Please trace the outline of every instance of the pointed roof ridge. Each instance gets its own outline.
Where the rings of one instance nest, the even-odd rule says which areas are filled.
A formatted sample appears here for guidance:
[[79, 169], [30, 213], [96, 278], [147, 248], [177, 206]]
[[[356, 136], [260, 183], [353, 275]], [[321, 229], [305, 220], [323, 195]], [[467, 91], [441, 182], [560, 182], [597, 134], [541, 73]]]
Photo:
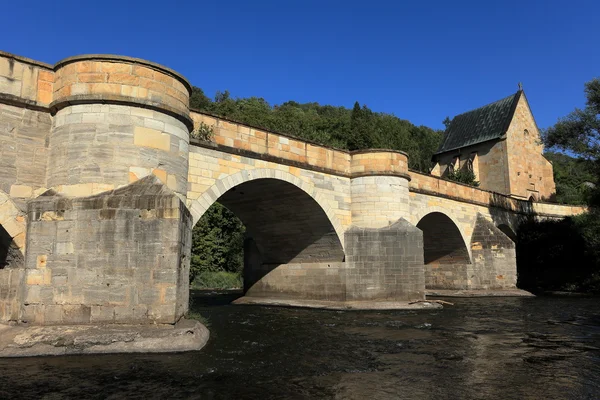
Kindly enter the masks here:
[[517, 92], [504, 98], [458, 115], [454, 117], [444, 133], [444, 138], [435, 154], [436, 155], [491, 140], [501, 138], [506, 132], [514, 115], [517, 104], [520, 98], [524, 93], [521, 88]]

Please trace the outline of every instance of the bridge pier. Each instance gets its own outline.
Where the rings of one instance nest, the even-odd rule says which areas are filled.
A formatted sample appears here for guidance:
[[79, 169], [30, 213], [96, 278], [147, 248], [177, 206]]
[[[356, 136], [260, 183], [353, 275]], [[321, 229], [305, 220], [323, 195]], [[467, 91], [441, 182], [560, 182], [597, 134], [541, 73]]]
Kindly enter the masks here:
[[124, 57], [91, 55], [61, 60], [51, 71], [44, 69], [38, 72], [52, 82], [54, 91], [47, 107], [53, 116], [50, 131], [46, 132], [47, 162], [45, 173], [49, 190], [26, 203], [27, 228], [25, 262], [15, 295], [21, 303], [19, 313], [9, 317], [36, 324], [151, 323], [175, 324], [187, 310], [191, 216], [186, 206], [189, 134], [193, 125], [189, 115], [188, 98], [191, 88], [185, 79], [169, 69], [146, 61]]
[[122, 324], [175, 324], [188, 309], [189, 249], [191, 245], [191, 216], [184, 203], [154, 176], [149, 176], [122, 188], [85, 198], [68, 198], [57, 194], [40, 196], [28, 203], [28, 232], [26, 264], [26, 276], [23, 288], [23, 303], [21, 320], [38, 325], [115, 323]]
[[489, 221], [482, 215], [478, 213], [471, 241], [471, 252], [472, 262], [467, 269], [468, 283], [467, 288], [472, 290], [491, 289], [516, 289], [517, 277], [517, 268], [515, 244], [510, 238], [490, 221]]
[[352, 205], [352, 227], [345, 232], [346, 254], [346, 298], [350, 301], [408, 301], [425, 299], [425, 291], [422, 232], [407, 221], [410, 214], [408, 162], [406, 153], [382, 151], [363, 151], [352, 153], [352, 171], [354, 175], [351, 181]]

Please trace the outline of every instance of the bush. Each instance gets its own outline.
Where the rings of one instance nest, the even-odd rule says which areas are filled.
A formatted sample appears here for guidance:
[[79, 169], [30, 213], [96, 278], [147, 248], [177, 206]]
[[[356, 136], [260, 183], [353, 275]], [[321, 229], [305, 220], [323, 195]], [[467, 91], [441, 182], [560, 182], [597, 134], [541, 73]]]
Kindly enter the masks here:
[[477, 187], [480, 185], [480, 182], [476, 180], [476, 176], [475, 176], [474, 172], [467, 169], [461, 169], [461, 170], [450, 172], [447, 176], [448, 179], [457, 182]]
[[199, 122], [201, 123], [190, 133], [191, 137], [201, 140], [208, 141], [210, 141], [214, 135], [214, 127], [208, 125], [203, 122]]
[[192, 289], [223, 289], [242, 288], [243, 285], [241, 273], [237, 272], [215, 271], [203, 271], [198, 274], [192, 284]]

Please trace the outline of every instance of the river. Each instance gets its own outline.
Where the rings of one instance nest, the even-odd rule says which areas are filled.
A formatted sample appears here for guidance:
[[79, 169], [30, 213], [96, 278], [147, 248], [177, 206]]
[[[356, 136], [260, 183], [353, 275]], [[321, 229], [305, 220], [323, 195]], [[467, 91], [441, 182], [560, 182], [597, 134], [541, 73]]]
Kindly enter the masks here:
[[193, 309], [207, 318], [211, 335], [208, 345], [200, 352], [160, 355], [143, 354], [6, 359], [0, 359], [0, 399], [119, 399], [123, 398], [138, 399], [380, 399], [600, 399], [600, 300], [596, 298], [498, 298], [446, 299], [455, 303], [440, 310], [402, 311], [328, 311], [307, 309], [228, 305], [237, 295], [193, 292]]

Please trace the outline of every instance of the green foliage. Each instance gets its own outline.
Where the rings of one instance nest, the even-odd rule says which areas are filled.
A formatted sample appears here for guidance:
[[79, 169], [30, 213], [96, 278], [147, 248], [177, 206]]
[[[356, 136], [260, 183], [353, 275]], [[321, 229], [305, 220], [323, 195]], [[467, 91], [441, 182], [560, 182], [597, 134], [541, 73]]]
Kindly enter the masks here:
[[554, 176], [556, 187], [556, 202], [563, 204], [573, 204], [578, 205], [585, 204], [589, 202], [593, 186], [598, 186], [598, 176], [595, 165], [592, 161], [581, 158], [575, 158], [561, 153], [547, 152], [543, 155], [553, 164]]
[[432, 167], [431, 157], [437, 149], [442, 138], [442, 132], [422, 126], [416, 126], [393, 115], [373, 112], [365, 105], [361, 106], [357, 101], [352, 110], [342, 107], [322, 106], [317, 103], [308, 103], [302, 104], [292, 101], [273, 106], [261, 98], [254, 97], [233, 99], [228, 91], [217, 93], [213, 102], [207, 98], [201, 89], [194, 88], [190, 103], [190, 107], [264, 129], [287, 134], [333, 147], [352, 150], [371, 148], [385, 148], [406, 151], [409, 155], [409, 167], [427, 173]]
[[446, 116], [444, 120], [442, 122], [447, 130], [448, 126], [449, 127], [452, 121], [449, 117], [450, 116]]
[[480, 182], [476, 180], [476, 177], [473, 171], [464, 168], [459, 170], [448, 173], [447, 178], [453, 181], [477, 187], [480, 185]]
[[192, 92], [190, 96], [190, 101], [189, 99], [190, 107], [193, 108], [203, 110], [207, 108], [212, 103], [211, 99], [206, 96], [201, 88], [193, 86], [192, 88]]
[[201, 123], [191, 132], [191, 136], [194, 138], [201, 140], [210, 141], [212, 138], [214, 134], [214, 129], [213, 127], [208, 125], [203, 122], [199, 122]]
[[554, 220], [537, 221], [533, 220], [521, 224], [518, 231], [517, 246], [518, 286], [522, 288], [534, 291], [545, 290], [558, 290], [600, 293], [600, 214], [596, 212], [590, 212], [582, 215], [558, 221]]
[[240, 272], [216, 271], [201, 271], [195, 278], [192, 284], [192, 289], [223, 289], [242, 288], [242, 278]]
[[[595, 171], [596, 178], [594, 182], [598, 182], [598, 176], [600, 176], [600, 79], [595, 79], [585, 84], [586, 106], [584, 109], [576, 109], [571, 113], [565, 117], [560, 119], [554, 126], [549, 128], [544, 132], [543, 137], [545, 143], [548, 147], [572, 153], [583, 159], [589, 160]], [[589, 197], [590, 205], [600, 206], [600, 191], [598, 187]]]
[[240, 220], [230, 211], [218, 203], [214, 203], [205, 213], [193, 229], [192, 244], [192, 254], [190, 270], [190, 282], [194, 282], [202, 272], [217, 272], [222, 271], [238, 273], [243, 269], [243, 245], [245, 228]]
[[[529, 221], [521, 225], [518, 232], [517, 253], [517, 264], [519, 268], [519, 286], [528, 289], [583, 291], [600, 293], [600, 210], [592, 207], [588, 213], [559, 221]], [[557, 201], [570, 204], [581, 204], [586, 202], [592, 206], [600, 205], [600, 193], [598, 186], [600, 175], [600, 81], [596, 78], [585, 85], [587, 101], [585, 109], [577, 109], [544, 132], [543, 139], [548, 148], [574, 154], [577, 158], [565, 154], [548, 152], [545, 156], [552, 161], [557, 189]]]

